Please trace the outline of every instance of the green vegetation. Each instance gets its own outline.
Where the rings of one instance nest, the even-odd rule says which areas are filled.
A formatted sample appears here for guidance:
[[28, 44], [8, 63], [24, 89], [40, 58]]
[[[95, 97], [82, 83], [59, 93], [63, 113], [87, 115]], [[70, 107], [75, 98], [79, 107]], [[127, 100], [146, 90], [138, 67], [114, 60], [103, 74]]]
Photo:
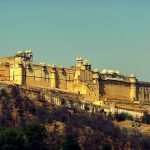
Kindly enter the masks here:
[[2, 88], [0, 92], [0, 95], [3, 96], [7, 96], [8, 93], [7, 93], [6, 89]]
[[46, 136], [46, 129], [44, 127], [37, 125], [29, 125], [23, 130], [19, 130], [11, 128], [5, 128], [1, 130], [0, 135], [0, 149], [3, 150], [27, 150], [25, 149], [31, 150], [37, 149], [35, 150], [46, 150], [46, 142], [45, 144], [44, 140]]
[[63, 148], [63, 150], [80, 150], [80, 147], [77, 141], [77, 139], [74, 139], [76, 138], [72, 135], [66, 135], [64, 139]]
[[142, 118], [142, 122], [148, 124], [150, 124], [150, 114], [149, 114], [146, 112], [145, 112], [143, 117]]
[[115, 114], [115, 119], [118, 121], [133, 120], [133, 116], [127, 113], [121, 112], [123, 113], [117, 114]]
[[21, 150], [25, 149], [25, 141], [22, 133], [15, 129], [10, 128], [6, 128], [0, 131], [0, 149], [3, 150], [19, 150], [23, 149]]
[[26, 146], [28, 150], [34, 150], [32, 149], [41, 150], [46, 150], [47, 148], [46, 149], [46, 144], [44, 140], [46, 137], [46, 131], [45, 127], [37, 125], [29, 125], [23, 130], [23, 134], [24, 133], [27, 145], [28, 146]]
[[111, 149], [111, 144], [109, 143], [104, 143], [102, 146], [102, 150], [111, 150], [112, 148]]
[[[58, 149], [66, 150], [70, 149], [83, 150], [111, 150], [112, 148], [117, 149], [124, 149], [126, 146], [126, 149], [150, 149], [150, 137], [144, 136], [138, 132], [138, 129], [134, 131], [129, 131], [118, 127], [113, 124], [112, 119], [112, 115], [107, 116], [102, 112], [93, 114], [79, 109], [72, 109], [65, 106], [61, 107], [56, 106], [44, 101], [39, 100], [37, 95], [22, 94], [17, 87], [7, 91], [4, 90], [0, 91], [0, 150], [52, 150], [60, 150]], [[132, 120], [132, 116], [128, 114], [123, 113], [115, 116], [118, 121], [125, 120], [127, 119]]]

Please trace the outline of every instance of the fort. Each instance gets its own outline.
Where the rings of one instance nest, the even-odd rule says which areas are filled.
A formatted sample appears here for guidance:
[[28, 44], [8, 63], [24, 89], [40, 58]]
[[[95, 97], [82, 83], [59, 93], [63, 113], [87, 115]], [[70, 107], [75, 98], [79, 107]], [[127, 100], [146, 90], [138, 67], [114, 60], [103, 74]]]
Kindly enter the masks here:
[[89, 102], [93, 104], [102, 106], [107, 103], [119, 103], [126, 104], [124, 103], [133, 104], [138, 104], [138, 106], [148, 105], [149, 107], [150, 101], [150, 82], [142, 82], [137, 79], [136, 75], [132, 74], [128, 76], [123, 75], [120, 71], [110, 70], [105, 69], [101, 71], [97, 69], [92, 69], [91, 65], [88, 60], [84, 60], [81, 58], [76, 58], [76, 64], [70, 68], [60, 67], [53, 65], [48, 65], [44, 63], [36, 64], [33, 61], [33, 54], [32, 50], [23, 51], [17, 52], [15, 56], [9, 57], [0, 58], [0, 81], [7, 82], [23, 86], [37, 87], [58, 90], [63, 91], [69, 93], [73, 93], [78, 95], [82, 97], [82, 101]]

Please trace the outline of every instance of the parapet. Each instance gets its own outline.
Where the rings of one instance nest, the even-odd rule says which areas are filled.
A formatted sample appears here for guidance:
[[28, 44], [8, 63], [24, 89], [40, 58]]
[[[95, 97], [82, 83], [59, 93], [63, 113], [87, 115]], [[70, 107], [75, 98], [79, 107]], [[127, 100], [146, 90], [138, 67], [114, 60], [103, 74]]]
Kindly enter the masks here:
[[32, 50], [26, 50], [24, 51], [18, 51], [15, 56], [15, 57], [20, 58], [22, 59], [20, 60], [27, 62], [28, 61], [32, 62], [33, 60], [33, 54]]
[[129, 77], [130, 82], [132, 83], [136, 83], [137, 81], [136, 75], [132, 73]]
[[100, 78], [99, 71], [98, 69], [94, 69], [93, 72], [93, 79], [99, 79]]
[[104, 69], [101, 71], [101, 75], [102, 79], [107, 80], [113, 80], [126, 82], [131, 83], [136, 83], [137, 81], [136, 75], [132, 73], [131, 75], [127, 76], [124, 75], [119, 72], [121, 71], [115, 70], [110, 69], [112, 70], [110, 70]]
[[82, 70], [91, 70], [91, 66], [90, 62], [86, 59], [84, 60], [81, 58], [76, 58], [76, 67], [81, 69]]
[[117, 71], [110, 69], [112, 70], [103, 69], [101, 72], [101, 74], [114, 74], [121, 75], [120, 71], [116, 70]]

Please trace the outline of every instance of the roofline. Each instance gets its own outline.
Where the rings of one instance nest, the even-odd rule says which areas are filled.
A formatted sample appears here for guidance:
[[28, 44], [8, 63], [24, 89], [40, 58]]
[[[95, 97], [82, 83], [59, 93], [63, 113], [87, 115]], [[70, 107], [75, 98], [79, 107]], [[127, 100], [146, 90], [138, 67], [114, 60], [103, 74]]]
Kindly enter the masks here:
[[138, 81], [139, 84], [143, 84], [150, 85], [150, 82], [140, 81]]

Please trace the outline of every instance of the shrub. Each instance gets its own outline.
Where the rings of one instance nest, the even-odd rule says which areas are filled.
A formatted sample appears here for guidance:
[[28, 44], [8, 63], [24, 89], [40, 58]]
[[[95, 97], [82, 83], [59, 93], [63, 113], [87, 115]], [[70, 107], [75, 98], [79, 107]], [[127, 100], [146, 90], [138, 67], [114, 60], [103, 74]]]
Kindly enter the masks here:
[[148, 124], [150, 124], [150, 114], [149, 114], [146, 112], [145, 112], [142, 118], [142, 122]]
[[112, 148], [111, 149], [111, 144], [109, 143], [103, 143], [102, 146], [102, 150], [111, 150]]
[[66, 135], [65, 140], [64, 138], [63, 150], [80, 150], [80, 146], [79, 146], [77, 141], [73, 135]]
[[121, 112], [123, 113], [117, 114], [115, 114], [115, 119], [118, 121], [133, 120], [133, 116], [127, 113]]
[[26, 140], [27, 146], [27, 148], [30, 150], [30, 149], [33, 150], [31, 149], [42, 150], [46, 150], [46, 148], [47, 150], [45, 141], [46, 135], [46, 128], [43, 126], [31, 124], [32, 125], [29, 125], [25, 128], [23, 132], [27, 141]]
[[3, 88], [2, 88], [0, 92], [1, 92], [1, 96], [7, 96], [8, 94], [7, 90]]
[[4, 130], [0, 131], [0, 149], [5, 150], [19, 150], [23, 149], [21, 150], [25, 149], [25, 142], [23, 136], [23, 134], [19, 131], [15, 129], [9, 128], [5, 128], [7, 129], [2, 129]]

